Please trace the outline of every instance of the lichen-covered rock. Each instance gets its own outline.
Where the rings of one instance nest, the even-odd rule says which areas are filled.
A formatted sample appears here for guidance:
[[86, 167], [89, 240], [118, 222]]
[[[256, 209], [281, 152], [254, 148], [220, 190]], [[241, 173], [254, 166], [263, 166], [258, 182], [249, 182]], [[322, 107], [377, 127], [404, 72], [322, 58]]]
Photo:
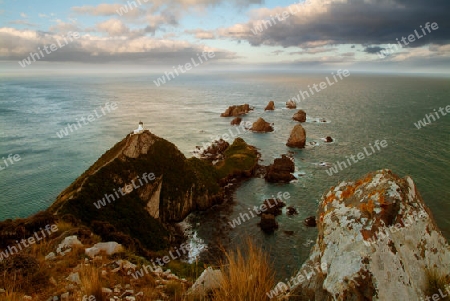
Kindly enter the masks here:
[[250, 129], [250, 130], [254, 132], [264, 132], [264, 133], [273, 131], [273, 127], [267, 122], [262, 118], [260, 117], [256, 122], [255, 121]]
[[326, 263], [327, 269], [318, 270], [299, 283], [295, 282], [289, 293], [282, 294], [283, 300], [419, 300], [425, 296], [430, 282], [430, 274], [435, 274], [448, 279], [450, 268], [450, 248], [437, 226], [430, 212], [419, 194], [411, 177], [400, 178], [387, 169], [369, 174], [356, 182], [343, 182], [324, 195], [319, 205], [318, 216], [318, 237], [308, 259], [304, 264], [297, 275], [301, 275], [307, 267]]
[[273, 111], [275, 108], [275, 106], [274, 101], [269, 101], [269, 102], [265, 108], [264, 110], [266, 111], [267, 110]]
[[306, 132], [304, 128], [299, 124], [295, 125], [291, 132], [291, 133], [286, 145], [290, 147], [303, 148], [305, 147], [306, 141]]
[[241, 115], [247, 114], [251, 109], [248, 103], [243, 105], [234, 105], [229, 107], [225, 112], [221, 114], [221, 117], [235, 117]]
[[293, 115], [292, 119], [299, 122], [305, 122], [306, 120], [306, 112], [303, 110], [299, 110], [298, 112]]

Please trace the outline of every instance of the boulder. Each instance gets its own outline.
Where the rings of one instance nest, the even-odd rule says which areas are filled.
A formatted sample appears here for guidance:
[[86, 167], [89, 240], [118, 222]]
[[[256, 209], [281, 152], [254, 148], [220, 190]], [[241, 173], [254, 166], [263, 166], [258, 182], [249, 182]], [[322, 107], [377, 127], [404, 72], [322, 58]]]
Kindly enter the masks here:
[[318, 228], [318, 238], [311, 250], [309, 258], [294, 277], [298, 280], [290, 288], [290, 292], [283, 292], [278, 300], [423, 300], [435, 294], [439, 297], [439, 290], [443, 291], [450, 278], [450, 248], [420, 195], [414, 182], [410, 177], [400, 178], [389, 170], [382, 170], [368, 174], [355, 182], [344, 181], [324, 194], [319, 204], [317, 224]]
[[281, 158], [276, 158], [273, 164], [269, 165], [266, 169], [266, 173], [265, 178], [266, 181], [272, 183], [288, 183], [292, 180], [296, 179], [292, 174], [295, 170], [295, 165], [292, 159], [283, 154]]
[[297, 106], [295, 102], [296, 101], [290, 100], [286, 102], [286, 107], [289, 109], [296, 109]]
[[307, 217], [304, 221], [305, 222], [303, 222], [305, 226], [310, 227], [316, 227], [316, 220], [315, 216], [309, 216], [311, 217]]
[[93, 247], [85, 249], [85, 254], [90, 257], [93, 258], [101, 252], [104, 251], [107, 255], [111, 255], [124, 251], [124, 249], [122, 245], [117, 243], [118, 242], [102, 242], [95, 244]]
[[267, 122], [262, 118], [260, 117], [256, 122], [255, 121], [250, 129], [250, 130], [254, 132], [271, 132], [273, 131], [273, 127]]
[[286, 145], [289, 147], [303, 148], [305, 147], [306, 139], [306, 133], [304, 128], [299, 124], [295, 125], [291, 132], [291, 133]]
[[242, 120], [242, 119], [241, 117], [237, 117], [233, 119], [230, 123], [232, 125], [240, 125]]
[[269, 102], [264, 110], [266, 111], [267, 110], [273, 111], [275, 108], [275, 106], [274, 101], [269, 101]]
[[292, 119], [299, 122], [306, 122], [306, 112], [303, 110], [299, 110], [298, 112], [293, 115]]
[[248, 103], [243, 105], [234, 105], [229, 107], [225, 112], [221, 114], [221, 117], [235, 117], [241, 115], [247, 114], [251, 109]]
[[258, 226], [260, 226], [261, 230], [262, 230], [266, 233], [272, 233], [275, 231], [274, 230], [278, 229], [278, 224], [275, 219], [275, 216], [272, 214], [267, 214], [263, 213], [262, 215], [261, 213], [261, 220], [259, 224], [258, 222]]
[[215, 270], [211, 267], [207, 267], [209, 268], [205, 269], [189, 290], [187, 295], [193, 295], [201, 297], [205, 297], [211, 292], [220, 287], [220, 284], [223, 278], [222, 272], [219, 270]]

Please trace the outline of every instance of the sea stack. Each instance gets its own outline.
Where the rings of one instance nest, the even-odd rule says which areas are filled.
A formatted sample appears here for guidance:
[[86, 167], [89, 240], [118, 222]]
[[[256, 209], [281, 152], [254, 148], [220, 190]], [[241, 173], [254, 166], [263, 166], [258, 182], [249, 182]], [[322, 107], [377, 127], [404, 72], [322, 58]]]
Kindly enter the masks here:
[[305, 146], [306, 140], [306, 132], [304, 128], [299, 124], [295, 125], [291, 132], [291, 133], [286, 145], [289, 147], [302, 148], [306, 147]]

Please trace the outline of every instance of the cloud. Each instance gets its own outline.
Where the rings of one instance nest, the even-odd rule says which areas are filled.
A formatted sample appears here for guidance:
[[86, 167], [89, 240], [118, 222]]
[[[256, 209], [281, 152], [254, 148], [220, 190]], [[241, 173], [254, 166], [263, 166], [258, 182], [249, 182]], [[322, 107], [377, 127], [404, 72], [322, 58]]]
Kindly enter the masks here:
[[373, 46], [371, 47], [366, 47], [364, 50], [364, 52], [371, 54], [379, 53], [381, 51], [387, 49], [382, 47], [377, 46]]
[[8, 22], [8, 24], [23, 25], [29, 26], [30, 27], [36, 27], [37, 25], [26, 20], [20, 19], [16, 20], [13, 20]]
[[277, 50], [275, 51], [270, 52], [274, 55], [278, 56], [280, 54], [285, 52], [282, 50]]
[[188, 34], [194, 35], [196, 39], [206, 40], [215, 39], [216, 37], [214, 33], [213, 32], [201, 29], [197, 29], [193, 30], [185, 30], [184, 32]]
[[[81, 14], [95, 16], [111, 16], [115, 15], [119, 16], [119, 12], [121, 12], [121, 7], [128, 7], [128, 3], [122, 4], [124, 5], [118, 4], [100, 4], [96, 6], [91, 6], [87, 5], [83, 6], [72, 7], [72, 11], [78, 14]], [[127, 13], [123, 14], [124, 17], [129, 17], [134, 18], [142, 15], [146, 12], [138, 7], [140, 6], [131, 6], [132, 9], [127, 9]], [[133, 1], [128, 1], [131, 2]]]
[[[183, 64], [197, 57], [197, 53], [206, 52], [215, 52], [214, 62], [234, 60], [239, 57], [235, 53], [212, 47], [190, 43], [186, 41], [177, 41], [165, 39], [159, 39], [143, 36], [132, 38], [123, 36], [119, 38], [114, 36], [102, 37], [85, 34], [41, 59], [43, 61], [72, 62], [99, 63], [113, 63], [124, 62], [134, 64], [141, 64], [146, 63], [158, 65], [172, 65]], [[30, 52], [37, 52], [39, 46], [42, 50], [44, 45], [56, 44], [64, 39], [67, 35], [29, 30], [20, 30], [12, 28], [0, 28], [0, 40], [5, 42], [5, 47], [0, 48], [0, 59], [20, 61], [29, 56]], [[112, 30], [113, 35], [127, 30], [122, 27], [120, 23], [115, 23]], [[102, 24], [101, 27], [106, 29], [106, 24]]]
[[27, 15], [26, 14], [22, 12], [21, 14], [20, 12], [20, 16], [23, 18], [27, 18]]
[[[236, 40], [247, 40], [251, 45], [256, 46], [266, 45], [288, 47], [313, 47], [313, 43], [322, 43], [326, 41], [326, 45], [358, 44], [363, 45], [376, 45], [392, 43], [396, 43], [396, 39], [413, 34], [415, 29], [421, 32], [420, 25], [424, 26], [426, 22], [435, 22], [439, 25], [439, 29], [433, 31], [426, 36], [411, 43], [409, 47], [419, 47], [430, 43], [441, 44], [441, 45], [450, 43], [450, 19], [447, 14], [450, 9], [450, 0], [433, 0], [427, 1], [417, 0], [307, 0], [305, 2], [294, 4], [287, 7], [278, 7], [271, 9], [264, 8], [253, 10], [250, 14], [250, 19], [247, 23], [234, 25], [217, 30], [221, 37]], [[259, 27], [263, 29], [259, 32], [254, 30]], [[266, 25], [262, 25], [264, 20]]]
[[291, 52], [288, 54], [292, 55], [294, 55], [299, 54], [297, 55], [314, 54], [323, 53], [327, 52], [336, 51], [339, 49], [337, 48], [327, 48], [322, 47], [318, 48], [307, 48], [301, 51]]
[[99, 23], [96, 25], [96, 29], [100, 32], [105, 32], [109, 34], [111, 36], [119, 36], [126, 35], [130, 33], [130, 29], [121, 21], [117, 19], [112, 19]]

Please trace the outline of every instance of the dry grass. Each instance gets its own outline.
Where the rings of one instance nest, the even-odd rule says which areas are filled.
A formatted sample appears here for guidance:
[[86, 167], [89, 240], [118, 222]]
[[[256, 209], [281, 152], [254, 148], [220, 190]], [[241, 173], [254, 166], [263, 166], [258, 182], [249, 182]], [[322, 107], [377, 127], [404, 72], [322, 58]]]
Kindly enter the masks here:
[[80, 277], [82, 290], [84, 295], [89, 296], [93, 295], [97, 301], [101, 301], [106, 300], [103, 296], [102, 291], [102, 284], [100, 272], [100, 269], [94, 266], [90, 265], [82, 265], [79, 273]]
[[267, 257], [260, 248], [256, 247], [252, 241], [248, 239], [245, 250], [238, 250], [234, 252], [225, 252], [226, 260], [221, 266], [223, 277], [220, 283], [220, 288], [213, 294], [213, 300], [218, 301], [260, 301], [269, 299], [266, 294], [275, 286], [275, 275], [272, 266]]

